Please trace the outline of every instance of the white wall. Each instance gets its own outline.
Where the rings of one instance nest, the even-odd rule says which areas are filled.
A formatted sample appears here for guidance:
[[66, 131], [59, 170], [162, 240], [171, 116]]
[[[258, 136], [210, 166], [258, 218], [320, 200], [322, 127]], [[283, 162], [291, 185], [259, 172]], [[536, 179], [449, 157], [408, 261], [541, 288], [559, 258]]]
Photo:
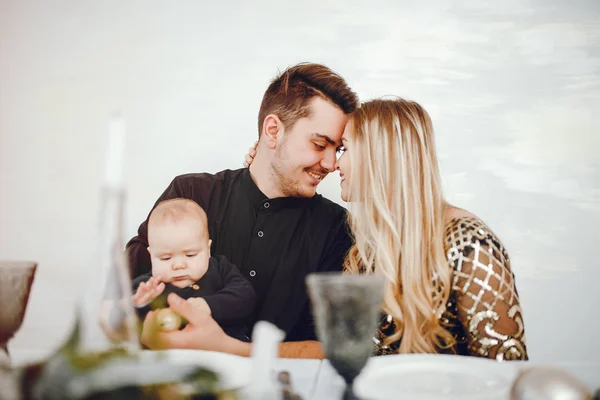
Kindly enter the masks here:
[[[305, 59], [325, 63], [343, 75], [363, 99], [393, 93], [420, 101], [431, 113], [436, 127], [446, 192], [451, 201], [480, 215], [501, 236], [511, 255], [524, 310], [531, 359], [542, 361], [596, 361], [600, 359], [598, 226], [600, 219], [599, 191], [600, 107], [600, 5], [599, 1], [521, 0], [494, 2], [490, 8], [471, 1], [412, 2], [408, 1], [371, 2], [322, 0], [298, 2], [250, 2], [50, 1], [38, 2], [0, 0], [0, 258], [38, 260], [39, 268], [24, 325], [11, 344], [12, 351], [48, 352], [62, 340], [68, 329], [82, 271], [90, 265], [108, 120], [114, 110], [121, 109], [128, 123], [126, 174], [128, 189], [126, 236], [131, 237], [159, 194], [176, 174], [239, 167], [256, 134], [256, 117], [262, 93], [277, 70]], [[321, 193], [340, 202], [337, 173], [322, 182]]]

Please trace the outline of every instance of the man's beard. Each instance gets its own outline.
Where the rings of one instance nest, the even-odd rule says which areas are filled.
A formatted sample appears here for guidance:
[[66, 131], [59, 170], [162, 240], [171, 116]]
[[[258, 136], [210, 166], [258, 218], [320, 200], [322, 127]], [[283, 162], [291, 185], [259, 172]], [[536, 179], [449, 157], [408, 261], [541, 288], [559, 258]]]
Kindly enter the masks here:
[[294, 169], [286, 165], [286, 148], [283, 144], [275, 153], [271, 165], [272, 175], [276, 185], [284, 197], [312, 197], [316, 194], [316, 189], [308, 185], [304, 185], [297, 179], [293, 178]]

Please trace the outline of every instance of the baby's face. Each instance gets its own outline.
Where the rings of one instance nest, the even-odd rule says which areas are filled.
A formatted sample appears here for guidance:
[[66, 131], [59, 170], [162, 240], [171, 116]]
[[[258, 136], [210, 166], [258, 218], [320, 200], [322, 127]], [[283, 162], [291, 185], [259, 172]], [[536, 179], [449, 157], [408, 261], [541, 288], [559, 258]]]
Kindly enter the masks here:
[[159, 277], [163, 282], [168, 283], [180, 288], [188, 287], [201, 278], [207, 272], [210, 255], [210, 240], [206, 227], [199, 219], [189, 218], [177, 222], [166, 221], [150, 226], [148, 235], [149, 245], [148, 250], [151, 256], [152, 268], [152, 275]]

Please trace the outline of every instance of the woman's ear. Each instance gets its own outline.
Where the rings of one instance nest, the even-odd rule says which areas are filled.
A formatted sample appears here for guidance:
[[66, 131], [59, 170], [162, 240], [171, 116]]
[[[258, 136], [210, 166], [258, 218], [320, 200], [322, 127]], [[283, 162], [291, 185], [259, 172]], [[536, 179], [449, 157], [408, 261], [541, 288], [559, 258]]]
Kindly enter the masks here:
[[265, 117], [263, 125], [263, 133], [262, 131], [261, 139], [265, 141], [265, 143], [268, 147], [272, 149], [276, 148], [278, 140], [281, 136], [280, 134], [283, 134], [283, 124], [279, 118], [275, 114], [270, 114]]

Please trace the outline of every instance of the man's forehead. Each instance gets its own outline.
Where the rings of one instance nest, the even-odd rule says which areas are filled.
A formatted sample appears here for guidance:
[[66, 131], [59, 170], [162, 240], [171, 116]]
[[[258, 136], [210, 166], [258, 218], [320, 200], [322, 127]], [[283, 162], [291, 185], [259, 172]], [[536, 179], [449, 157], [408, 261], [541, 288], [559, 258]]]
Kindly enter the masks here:
[[310, 102], [308, 107], [309, 111], [308, 115], [304, 118], [307, 125], [313, 133], [321, 135], [334, 142], [339, 142], [343, 131], [348, 120], [348, 116], [335, 104], [316, 95]]

